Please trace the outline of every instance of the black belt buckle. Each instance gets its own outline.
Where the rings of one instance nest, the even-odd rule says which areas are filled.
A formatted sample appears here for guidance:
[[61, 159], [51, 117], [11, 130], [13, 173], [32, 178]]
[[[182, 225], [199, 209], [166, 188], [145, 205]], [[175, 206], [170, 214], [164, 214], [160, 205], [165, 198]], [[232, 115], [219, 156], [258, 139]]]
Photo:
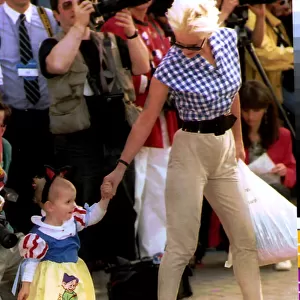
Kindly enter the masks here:
[[216, 129], [214, 133], [217, 136], [224, 135], [226, 131], [230, 129], [234, 124], [237, 118], [234, 115], [230, 114], [228, 115], [223, 115], [218, 118], [215, 123]]
[[214, 132], [214, 135], [217, 136], [224, 135], [226, 130], [225, 131], [225, 127], [223, 123], [222, 125], [223, 121], [222, 123], [221, 120], [218, 120], [215, 124], [215, 128], [216, 128]]

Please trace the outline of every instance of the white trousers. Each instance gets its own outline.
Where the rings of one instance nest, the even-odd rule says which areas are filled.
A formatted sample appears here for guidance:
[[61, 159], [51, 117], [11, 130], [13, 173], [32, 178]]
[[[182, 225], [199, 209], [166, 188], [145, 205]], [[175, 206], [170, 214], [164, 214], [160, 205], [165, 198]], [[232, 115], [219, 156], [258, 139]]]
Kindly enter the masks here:
[[137, 218], [135, 226], [139, 241], [140, 253], [141, 257], [152, 256], [159, 252], [164, 252], [166, 241], [166, 220], [165, 197], [165, 186], [167, 173], [167, 169], [171, 147], [170, 148], [166, 122], [164, 116], [160, 116], [164, 144], [165, 148], [157, 148], [143, 147], [135, 158], [136, 181], [135, 182], [135, 204], [134, 208], [137, 213]]

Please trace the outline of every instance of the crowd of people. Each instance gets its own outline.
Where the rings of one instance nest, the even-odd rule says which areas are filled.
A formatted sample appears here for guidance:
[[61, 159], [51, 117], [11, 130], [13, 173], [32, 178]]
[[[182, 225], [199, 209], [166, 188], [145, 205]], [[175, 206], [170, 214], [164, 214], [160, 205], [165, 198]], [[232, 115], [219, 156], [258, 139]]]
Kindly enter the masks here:
[[[155, 0], [143, 1], [137, 6], [123, 9], [107, 19], [100, 16], [97, 20], [101, 26], [96, 26], [93, 17], [95, 6], [91, 1], [51, 0], [42, 7], [27, 0], [0, 0], [0, 85], [1, 165], [5, 173], [4, 184], [19, 194], [16, 202], [0, 201], [0, 212], [8, 221], [6, 227], [17, 235], [19, 243], [8, 250], [0, 244], [0, 279], [15, 279], [19, 265], [23, 262], [22, 285], [17, 300], [59, 298], [66, 299], [77, 294], [84, 299], [96, 299], [90, 274], [119, 257], [133, 260], [163, 253], [159, 274], [158, 300], [175, 300], [184, 268], [191, 262], [191, 257], [200, 264], [207, 248], [225, 243], [225, 251], [231, 245], [235, 274], [245, 299], [263, 299], [253, 230], [249, 213], [239, 186], [236, 170], [238, 158], [250, 165], [266, 154], [274, 164], [270, 173], [256, 174], [291, 202], [296, 179], [296, 162], [294, 157], [292, 136], [279, 117], [278, 104], [291, 115], [295, 114], [294, 63], [292, 24], [292, 0], [277, 0], [272, 3], [242, 7], [249, 14], [245, 24], [249, 39], [273, 89], [269, 89], [249, 54], [240, 62], [238, 26], [231, 21], [241, 8], [238, 0], [169, 1], [168, 15], [157, 11]], [[276, 270], [290, 270], [291, 261], [276, 264]], [[215, 245], [211, 245], [211, 225], [218, 228]]]

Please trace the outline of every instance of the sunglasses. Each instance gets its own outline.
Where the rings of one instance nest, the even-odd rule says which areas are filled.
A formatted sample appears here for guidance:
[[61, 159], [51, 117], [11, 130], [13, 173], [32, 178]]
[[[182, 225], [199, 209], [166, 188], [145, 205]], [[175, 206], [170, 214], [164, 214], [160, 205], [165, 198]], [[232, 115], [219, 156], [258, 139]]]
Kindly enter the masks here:
[[184, 46], [182, 45], [177, 43], [176, 41], [171, 44], [173, 45], [180, 49], [184, 49], [192, 51], [199, 51], [203, 49], [204, 44], [206, 40], [206, 38], [204, 38], [200, 46]]
[[[70, 0], [68, 1], [63, 2], [61, 6], [62, 6], [62, 9], [66, 11], [72, 9], [73, 5], [73, 1]], [[77, 1], [78, 5], [82, 3], [83, 1], [84, 0], [81, 0]]]

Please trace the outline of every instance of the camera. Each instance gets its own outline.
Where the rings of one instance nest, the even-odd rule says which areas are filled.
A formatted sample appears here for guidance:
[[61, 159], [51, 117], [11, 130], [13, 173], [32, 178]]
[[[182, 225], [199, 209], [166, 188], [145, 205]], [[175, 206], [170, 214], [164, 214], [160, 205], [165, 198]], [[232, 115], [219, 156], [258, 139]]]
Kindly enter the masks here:
[[149, 9], [149, 12], [154, 14], [156, 16], [161, 17], [165, 16], [166, 13], [168, 9], [172, 6], [173, 0], [154, 0], [153, 3]]
[[[7, 249], [13, 248], [18, 242], [18, 237], [8, 229], [9, 223], [6, 219], [4, 212], [0, 213], [0, 245]], [[0, 191], [0, 196], [2, 196], [3, 197], [5, 201], [16, 202], [18, 198], [18, 194], [13, 190], [5, 187]]]
[[101, 17], [106, 21], [110, 18], [114, 16], [117, 12], [129, 7], [133, 7], [141, 5], [146, 3], [150, 1], [151, 0], [99, 0], [97, 3], [93, 4], [95, 12], [91, 14], [91, 20], [90, 20], [92, 24], [97, 24], [97, 18]]
[[226, 22], [226, 26], [230, 28], [236, 28], [234, 27], [239, 26], [243, 27], [246, 23], [248, 19], [248, 6], [256, 5], [261, 4], [270, 4], [276, 2], [276, 0], [239, 0], [239, 4], [233, 11], [227, 19]]

